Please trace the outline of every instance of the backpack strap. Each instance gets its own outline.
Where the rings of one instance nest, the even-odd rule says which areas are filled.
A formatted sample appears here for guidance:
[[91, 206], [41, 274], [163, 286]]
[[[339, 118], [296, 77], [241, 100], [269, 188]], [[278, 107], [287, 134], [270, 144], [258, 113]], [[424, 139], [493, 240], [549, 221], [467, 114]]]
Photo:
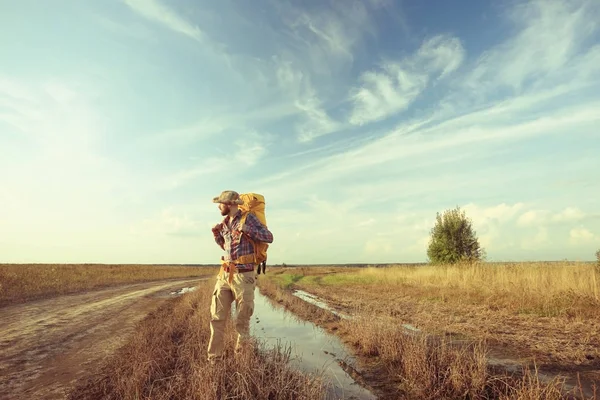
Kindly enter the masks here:
[[246, 212], [242, 212], [241, 218], [239, 224], [239, 229], [241, 230], [245, 223], [248, 215], [249, 213], [249, 211], [244, 211]]
[[[257, 249], [256, 242], [247, 234], [243, 232], [241, 233], [252, 243], [253, 249], [253, 263], [256, 264], [257, 257], [256, 253]], [[241, 230], [245, 223], [248, 215], [251, 211], [245, 211], [244, 213], [243, 211], [239, 224], [239, 228], [241, 232]]]

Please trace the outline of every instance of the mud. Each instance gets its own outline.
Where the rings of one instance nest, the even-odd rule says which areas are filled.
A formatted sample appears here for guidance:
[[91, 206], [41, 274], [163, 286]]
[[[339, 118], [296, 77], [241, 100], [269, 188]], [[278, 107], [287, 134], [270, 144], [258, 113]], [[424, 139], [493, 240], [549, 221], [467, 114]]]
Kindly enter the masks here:
[[0, 308], [0, 395], [0, 399], [63, 399], [77, 380], [94, 374], [98, 365], [125, 341], [136, 325], [147, 313], [159, 306], [164, 299], [177, 294], [176, 290], [198, 283], [202, 278], [133, 284], [80, 294], [64, 296]]

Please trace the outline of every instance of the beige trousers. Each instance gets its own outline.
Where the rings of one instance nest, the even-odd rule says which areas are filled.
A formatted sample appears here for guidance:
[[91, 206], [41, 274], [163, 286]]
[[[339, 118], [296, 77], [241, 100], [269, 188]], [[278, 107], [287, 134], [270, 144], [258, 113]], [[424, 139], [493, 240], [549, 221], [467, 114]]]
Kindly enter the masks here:
[[254, 292], [256, 285], [256, 271], [250, 271], [248, 272], [238, 272], [234, 273], [232, 283], [227, 282], [229, 273], [220, 274], [217, 279], [212, 297], [210, 310], [211, 314], [211, 319], [210, 323], [211, 335], [208, 347], [208, 360], [222, 357], [223, 353], [224, 334], [226, 322], [228, 317], [231, 313], [231, 304], [235, 299], [236, 307], [236, 321], [235, 326], [237, 334], [236, 350], [240, 349], [250, 337], [249, 331], [250, 319], [254, 310]]

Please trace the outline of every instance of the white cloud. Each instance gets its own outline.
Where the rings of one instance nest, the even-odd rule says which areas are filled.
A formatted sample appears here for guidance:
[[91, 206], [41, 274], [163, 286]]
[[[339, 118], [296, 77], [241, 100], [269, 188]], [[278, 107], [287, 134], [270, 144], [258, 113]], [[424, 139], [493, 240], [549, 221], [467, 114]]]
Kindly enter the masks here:
[[541, 221], [545, 220], [545, 216], [546, 212], [537, 210], [529, 210], [521, 215], [518, 220], [517, 224], [524, 227], [529, 226], [534, 226], [540, 223]]
[[437, 35], [424, 42], [421, 47], [413, 58], [405, 61], [406, 64], [410, 66], [415, 70], [419, 68], [424, 68], [430, 75], [439, 73], [438, 80], [443, 78], [455, 71], [460, 67], [466, 57], [466, 53], [461, 42], [458, 38], [445, 35]]
[[[600, 119], [598, 98], [591, 95], [592, 88], [600, 86], [594, 67], [600, 60], [600, 53], [597, 48], [582, 49], [565, 63], [557, 64], [558, 68], [551, 73], [562, 80], [555, 79], [546, 74], [530, 76], [537, 83], [519, 95], [500, 100], [490, 91], [484, 90], [486, 82], [503, 85], [503, 78], [497, 71], [510, 69], [516, 59], [527, 58], [535, 46], [517, 46], [520, 53], [511, 52], [510, 57], [506, 56], [506, 48], [511, 46], [530, 29], [535, 29], [539, 36], [546, 38], [542, 28], [552, 30], [552, 25], [540, 24], [538, 19], [531, 19], [531, 26], [525, 25], [511, 38], [491, 49], [483, 59], [494, 56], [494, 62], [485, 63], [485, 69], [480, 61], [468, 76], [480, 76], [475, 80], [468, 80], [464, 84], [462, 75], [458, 75], [453, 82], [454, 91], [440, 102], [443, 112], [436, 111], [412, 119], [386, 135], [363, 146], [351, 149], [294, 170], [282, 171], [267, 179], [272, 185], [283, 184], [287, 176], [297, 176], [292, 189], [343, 181], [354, 173], [369, 176], [403, 174], [409, 171], [412, 165], [451, 165], [447, 162], [454, 157], [454, 163], [466, 163], [470, 157], [476, 157], [486, 151], [494, 152], [510, 144], [543, 136], [557, 137], [567, 132], [585, 137], [593, 134]], [[365, 76], [372, 81], [374, 87], [365, 90], [364, 110], [369, 109], [361, 121], [366, 122], [374, 118], [382, 118], [407, 102], [392, 85], [392, 75], [385, 73], [367, 72]], [[423, 61], [423, 54], [433, 54], [432, 49], [450, 49], [439, 53], [453, 55], [459, 54], [449, 43], [449, 37], [424, 47], [421, 56], [412, 58]], [[593, 24], [595, 14], [588, 8], [588, 14], [575, 11], [577, 18], [582, 18], [583, 33], [568, 35], [569, 40], [583, 36], [590, 38], [590, 31], [584, 28]], [[451, 56], [431, 55], [428, 60], [446, 60], [446, 64], [429, 64], [442, 75], [441, 65], [449, 65], [449, 72], [461, 64], [449, 62]], [[570, 8], [559, 7], [553, 10], [555, 19], [569, 18]], [[464, 187], [486, 183], [474, 177], [480, 175], [475, 170], [470, 182], [464, 182]], [[488, 106], [473, 106], [462, 99], [472, 96]], [[354, 193], [369, 184], [363, 183], [349, 186], [346, 191]], [[398, 192], [409, 187], [401, 182], [394, 185]], [[415, 77], [422, 76], [424, 81], [430, 81], [428, 76], [418, 70]], [[354, 117], [361, 116], [359, 107], [354, 110]], [[537, 2], [534, 7], [544, 7], [544, 2]], [[533, 175], [533, 171], [524, 171], [520, 173]], [[410, 188], [412, 193], [422, 186]], [[562, 101], [566, 98], [571, 99], [567, 104]], [[463, 64], [464, 69], [468, 70], [469, 64]], [[576, 23], [571, 29], [578, 29]], [[562, 17], [556, 13], [566, 13]], [[484, 70], [484, 75], [477, 75]]]
[[544, 225], [545, 226], [552, 224], [560, 224], [577, 222], [592, 216], [585, 213], [576, 207], [568, 207], [560, 211], [553, 214], [550, 210], [544, 209], [530, 210], [522, 214], [519, 218], [517, 224], [523, 227]]
[[[281, 209], [271, 202], [267, 217], [271, 228], [276, 236], [277, 245], [270, 250], [273, 259], [292, 262], [296, 259], [305, 259], [309, 262], [392, 262], [399, 260], [409, 262], [425, 260], [430, 231], [435, 223], [435, 213], [441, 210], [426, 205], [398, 215], [399, 219], [391, 219], [389, 209], [377, 207], [362, 209], [355, 208], [356, 204], [347, 198], [341, 201], [329, 200], [313, 196], [309, 208], [303, 211], [299, 208]], [[474, 225], [480, 244], [486, 251], [490, 260], [519, 258], [521, 253], [534, 259], [548, 259], [565, 258], [570, 251], [565, 245], [564, 235], [569, 235], [570, 228], [573, 243], [577, 243], [582, 247], [594, 245], [596, 236], [590, 234], [590, 230], [577, 228], [571, 225], [552, 227], [541, 226], [519, 227], [517, 223], [519, 215], [536, 209], [524, 202], [495, 204], [486, 206], [477, 203], [459, 204], [474, 221]], [[336, 254], [329, 250], [334, 237], [338, 238], [336, 245], [343, 241], [344, 255]], [[549, 209], [553, 216], [560, 213], [560, 209]], [[332, 240], [318, 240], [323, 235]], [[301, 249], [311, 248], [310, 255]], [[375, 221], [389, 221], [389, 223], [375, 223]]]
[[586, 217], [584, 212], [575, 207], [567, 207], [562, 211], [552, 216], [552, 222], [573, 222], [581, 220]]
[[261, 158], [267, 154], [267, 150], [265, 146], [261, 143], [255, 140], [247, 139], [241, 139], [234, 142], [237, 148], [233, 156], [233, 165], [236, 161], [241, 163], [244, 166], [250, 167], [253, 166], [259, 162]]
[[352, 59], [352, 40], [345, 31], [345, 27], [341, 19], [327, 12], [311, 16], [307, 13], [301, 13], [291, 26], [297, 29], [300, 25], [309, 30], [324, 46], [326, 50], [345, 57]]
[[350, 124], [359, 125], [384, 119], [404, 110], [424, 91], [432, 78], [441, 79], [457, 69], [461, 64], [465, 56], [465, 52], [459, 39], [452, 37], [436, 36], [424, 42], [419, 50], [414, 54], [400, 61], [384, 62], [380, 72], [372, 71], [364, 72], [360, 78], [362, 85], [354, 89], [351, 95], [351, 99], [354, 103], [354, 109], [350, 118]]
[[298, 125], [298, 138], [300, 142], [307, 142], [319, 137], [325, 135], [339, 131], [342, 127], [342, 124], [330, 118], [326, 112], [322, 107], [321, 103], [314, 93], [312, 96], [297, 101], [296, 106], [305, 113], [306, 119], [304, 122]]
[[298, 54], [297, 60], [316, 74], [331, 76], [337, 70], [346, 68], [354, 59], [354, 50], [362, 42], [364, 34], [374, 34], [375, 27], [367, 5], [358, 1], [352, 1], [342, 4], [330, 3], [331, 7], [325, 7], [319, 6], [312, 9], [305, 8], [301, 9], [291, 3], [277, 2], [275, 6], [279, 9], [279, 14], [290, 30], [290, 33], [295, 40], [294, 53]]
[[587, 40], [598, 27], [597, 23], [600, 9], [597, 2], [582, 0], [566, 1], [554, 0], [535, 0], [521, 3], [510, 9], [508, 16], [518, 30], [516, 35], [495, 48], [485, 52], [479, 59], [475, 68], [467, 79], [467, 84], [474, 92], [488, 93], [501, 87], [509, 87], [520, 93], [526, 86], [538, 86], [542, 82], [559, 75], [564, 68], [576, 63]]
[[342, 124], [332, 119], [327, 113], [324, 108], [323, 103], [308, 76], [300, 70], [292, 66], [292, 62], [279, 59], [275, 59], [275, 74], [279, 87], [286, 95], [290, 96], [295, 106], [301, 115], [302, 121], [296, 125], [297, 134], [299, 142], [308, 142], [321, 136], [336, 132], [342, 128]]
[[513, 205], [509, 205], [504, 203], [495, 206], [487, 207], [481, 207], [472, 203], [470, 203], [464, 206], [464, 211], [472, 220], [474, 225], [483, 225], [493, 223], [505, 223], [515, 218], [515, 216], [525, 207], [524, 203], [517, 203]]
[[[288, 174], [298, 176], [293, 182], [285, 181], [286, 174], [279, 174], [277, 179], [271, 180], [270, 185], [278, 185], [273, 191], [281, 190], [281, 185], [288, 186], [290, 191], [296, 191], [316, 185], [343, 181], [346, 177], [359, 173], [372, 178], [377, 177], [381, 174], [388, 175], [395, 171], [399, 173], [411, 168], [412, 163], [430, 165], [443, 164], [450, 160], [467, 162], [471, 154], [478, 155], [484, 148], [493, 151], [496, 146], [544, 135], [556, 135], [566, 131], [591, 132], [600, 121], [600, 114], [597, 113], [600, 103], [588, 103], [583, 105], [562, 109], [544, 117], [522, 122], [509, 121], [506, 113], [511, 111], [492, 108], [472, 113], [467, 117], [460, 117], [419, 129], [419, 124], [415, 124], [416, 128], [406, 135], [402, 128], [368, 144], [318, 161], [309, 167], [303, 166], [301, 172]], [[477, 184], [477, 181], [450, 183], [451, 187]], [[480, 176], [481, 171], [475, 171], [465, 175], [472, 179]], [[435, 182], [427, 183], [423, 182], [423, 186], [428, 189], [435, 186]], [[395, 185], [401, 191], [403, 181]], [[390, 183], [381, 183], [385, 188]], [[359, 185], [370, 185], [364, 181]], [[522, 177], [529, 172], [522, 172]], [[413, 186], [412, 191], [419, 190]]]
[[[294, 2], [273, 2], [272, 7], [243, 3], [215, 3], [204, 7], [173, 5], [163, 0], [129, 0], [120, 7], [95, 6], [77, 17], [80, 7], [52, 12], [72, 12], [77, 34], [63, 37], [63, 31], [20, 31], [24, 47], [59, 42], [62, 55], [41, 71], [35, 69], [37, 53], [19, 65], [20, 48], [7, 39], [6, 71], [17, 71], [18, 80], [0, 75], [0, 178], [0, 217], [7, 233], [0, 237], [3, 253], [19, 246], [21, 254], [35, 254], [35, 247], [22, 244], [36, 240], [45, 254], [84, 254], [83, 247], [98, 247], [89, 258], [107, 259], [105, 248], [124, 248], [121, 261], [190, 260], [200, 262], [217, 260], [218, 249], [211, 241], [207, 222], [220, 219], [210, 200], [224, 185], [263, 192], [268, 198], [268, 219], [276, 237], [270, 252], [273, 262], [375, 262], [422, 261], [436, 212], [463, 204], [491, 258], [561, 258], [590, 252], [600, 231], [592, 200], [598, 197], [597, 157], [592, 151], [600, 119], [600, 47], [597, 42], [600, 3], [592, 1], [520, 1], [510, 14], [514, 31], [505, 41], [503, 26], [490, 25], [500, 43], [481, 54], [467, 54], [464, 47], [475, 50], [487, 44], [488, 36], [456, 38], [433, 27], [419, 26], [405, 42], [401, 36], [412, 29], [392, 25], [394, 2], [381, 0], [317, 3], [301, 8]], [[171, 206], [182, 195], [212, 212]], [[413, 51], [402, 47], [423, 32], [432, 32]], [[568, 179], [569, 173], [578, 177], [567, 190], [556, 191], [555, 182]], [[101, 79], [80, 83], [88, 69], [101, 69]], [[79, 47], [80, 33], [95, 40], [88, 50]], [[104, 25], [87, 24], [91, 15], [102, 15]], [[44, 26], [44, 17], [32, 16], [32, 26]], [[149, 92], [165, 94], [159, 100], [144, 96]], [[226, 175], [222, 166], [236, 164]], [[65, 75], [46, 79], [54, 71]], [[126, 235], [130, 225], [138, 235]], [[124, 164], [104, 158], [107, 153]]]
[[570, 239], [570, 243], [575, 246], [590, 244], [596, 244], [600, 245], [600, 237], [592, 232], [588, 229], [582, 227], [578, 227], [570, 230], [569, 235]]
[[135, 12], [151, 21], [157, 22], [174, 31], [189, 37], [197, 41], [201, 42], [204, 37], [203, 33], [200, 29], [184, 19], [170, 8], [158, 0], [124, 0], [125, 3]]

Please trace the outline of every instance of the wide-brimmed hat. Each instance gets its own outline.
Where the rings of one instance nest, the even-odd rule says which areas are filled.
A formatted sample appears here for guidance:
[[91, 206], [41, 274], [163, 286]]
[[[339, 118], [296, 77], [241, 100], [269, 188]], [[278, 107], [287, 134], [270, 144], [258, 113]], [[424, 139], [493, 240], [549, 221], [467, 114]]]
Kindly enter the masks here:
[[243, 202], [240, 198], [239, 194], [237, 192], [229, 190], [226, 190], [221, 193], [218, 197], [214, 197], [213, 200], [214, 203], [221, 203], [229, 205], [233, 205], [235, 204], [239, 205], [243, 204]]

